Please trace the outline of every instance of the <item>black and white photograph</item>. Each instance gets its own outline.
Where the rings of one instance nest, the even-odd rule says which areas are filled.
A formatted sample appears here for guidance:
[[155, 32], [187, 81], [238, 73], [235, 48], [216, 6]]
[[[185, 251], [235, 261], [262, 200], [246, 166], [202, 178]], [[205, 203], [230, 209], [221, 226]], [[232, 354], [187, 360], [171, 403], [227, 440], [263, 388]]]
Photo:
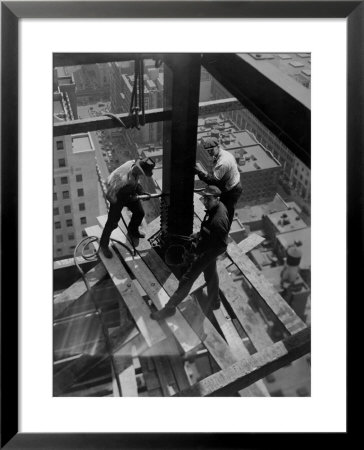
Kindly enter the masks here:
[[311, 396], [310, 350], [311, 294], [311, 189], [310, 173], [311, 105], [311, 56], [310, 52], [284, 53], [163, 53], [159, 54], [57, 53], [53, 55], [53, 227], [54, 290], [53, 302], [53, 395], [64, 397], [193, 397], [216, 396], [267, 397], [307, 397]]
[[357, 257], [362, 236], [363, 148], [363, 2], [317, 1], [147, 1], [12, 1], [1, 2], [1, 235], [1, 448], [196, 448], [201, 449], [264, 448], [281, 439], [306, 446], [312, 433], [345, 437], [348, 431], [348, 298], [359, 294], [362, 266]]

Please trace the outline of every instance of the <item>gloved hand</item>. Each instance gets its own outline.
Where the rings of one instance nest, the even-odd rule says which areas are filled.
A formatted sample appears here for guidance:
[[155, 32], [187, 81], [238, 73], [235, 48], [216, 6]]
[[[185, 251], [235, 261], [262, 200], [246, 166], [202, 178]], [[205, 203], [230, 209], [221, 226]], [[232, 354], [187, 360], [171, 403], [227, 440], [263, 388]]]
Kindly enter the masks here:
[[138, 195], [136, 194], [132, 194], [129, 196], [129, 200], [130, 202], [134, 202], [138, 200]]

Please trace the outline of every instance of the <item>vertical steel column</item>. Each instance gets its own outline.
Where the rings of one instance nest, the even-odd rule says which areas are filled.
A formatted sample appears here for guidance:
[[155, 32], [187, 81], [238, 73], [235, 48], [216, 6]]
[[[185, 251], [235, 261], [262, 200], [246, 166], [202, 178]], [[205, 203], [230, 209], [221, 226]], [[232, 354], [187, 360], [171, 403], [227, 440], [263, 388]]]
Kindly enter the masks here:
[[196, 150], [200, 80], [200, 68], [201, 54], [176, 54], [163, 57], [165, 63], [164, 72], [164, 108], [172, 111], [172, 120], [163, 123], [163, 192], [169, 194], [163, 199], [161, 211], [161, 224], [162, 236], [164, 240], [170, 235], [188, 235], [192, 233], [193, 223], [193, 205], [194, 167], [196, 159]]

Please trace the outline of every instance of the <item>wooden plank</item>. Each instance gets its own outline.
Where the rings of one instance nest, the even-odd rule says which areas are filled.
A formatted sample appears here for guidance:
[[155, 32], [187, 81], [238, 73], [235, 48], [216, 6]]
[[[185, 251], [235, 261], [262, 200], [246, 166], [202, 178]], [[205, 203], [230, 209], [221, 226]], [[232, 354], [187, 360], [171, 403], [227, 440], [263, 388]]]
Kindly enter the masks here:
[[237, 360], [243, 359], [250, 355], [245, 347], [237, 331], [232, 322], [232, 320], [222, 303], [219, 309], [213, 311], [216, 320], [228, 344], [236, 359]]
[[266, 376], [275, 371], [310, 352], [311, 348], [310, 341], [310, 328], [308, 327], [292, 336], [273, 344], [269, 347], [259, 352], [252, 355], [248, 358], [237, 362], [226, 369], [218, 372], [197, 383], [190, 388], [175, 395], [177, 396], [190, 396], [194, 397], [207, 396], [228, 396], [239, 390], [247, 387]]
[[172, 349], [168, 342], [172, 341], [169, 339], [157, 345], [159, 355], [154, 357], [153, 356], [153, 360], [164, 396], [171, 396], [178, 392], [178, 389], [175, 377], [170, 364], [170, 360], [169, 355]]
[[[55, 318], [64, 312], [65, 309], [67, 308], [87, 291], [86, 286], [82, 278], [74, 283], [54, 299], [53, 306], [53, 314]], [[90, 285], [92, 287], [104, 278], [107, 274], [106, 270], [102, 264], [98, 264], [85, 274]]]
[[[169, 300], [169, 296], [159, 283], [138, 253], [134, 258], [130, 254], [123, 246], [115, 243], [115, 246], [134, 275], [152, 301], [159, 311]], [[185, 352], [191, 351], [200, 344], [200, 341], [181, 313], [177, 310], [176, 314], [171, 317], [166, 319], [165, 322], [176, 338]], [[123, 243], [127, 243], [127, 238], [120, 229], [115, 229], [112, 235], [114, 238]], [[105, 218], [99, 218], [99, 222], [103, 227], [105, 224]]]
[[204, 315], [197, 301], [189, 297], [180, 304], [180, 310], [186, 318], [214, 359], [221, 368], [227, 368], [236, 361], [236, 359], [230, 348], [211, 323]]
[[275, 291], [273, 286], [270, 283], [258, 270], [249, 258], [241, 252], [237, 244], [231, 242], [228, 247], [228, 254], [231, 259], [242, 272], [245, 278], [247, 279], [254, 289], [273, 312], [290, 334], [294, 334], [298, 331], [302, 330], [308, 326], [301, 320], [283, 298]]
[[261, 244], [261, 243], [266, 239], [261, 236], [255, 233], [252, 233], [245, 239], [238, 243], [238, 245], [241, 251], [245, 254], [249, 252], [257, 246]]
[[191, 385], [184, 366], [184, 361], [180, 355], [175, 341], [168, 339], [165, 344], [168, 350], [171, 365], [179, 390], [182, 390], [187, 388]]
[[[104, 257], [101, 251], [99, 255], [106, 269], [109, 273], [111, 278], [122, 297], [130, 312], [135, 321], [136, 325], [144, 337], [148, 345], [151, 346], [165, 339], [165, 335], [158, 323], [150, 318], [150, 311], [125, 269], [113, 250], [113, 258], [109, 259]], [[99, 232], [99, 227], [97, 226], [86, 228], [87, 235], [94, 235]]]
[[[247, 358], [250, 354], [244, 345], [234, 325], [223, 304], [221, 304], [220, 308], [214, 311], [214, 314], [219, 326], [237, 361]], [[259, 397], [263, 396], [266, 397], [270, 395], [263, 381], [259, 379], [259, 381], [244, 389], [238, 392], [241, 397]]]
[[[116, 370], [120, 385], [121, 389], [121, 397], [137, 397], [138, 395], [137, 383], [132, 358], [124, 356], [125, 357], [114, 357]], [[117, 381], [113, 372], [113, 379], [112, 384], [114, 396], [120, 396]]]
[[[170, 269], [163, 260], [151, 246], [148, 240], [158, 232], [160, 228], [160, 218], [158, 217], [144, 227], [146, 235], [146, 239], [140, 239], [137, 245], [136, 250], [150, 269], [161, 285], [166, 289], [166, 284], [169, 284], [174, 291], [178, 286], [178, 279], [173, 274]], [[205, 281], [202, 274], [196, 280], [191, 289], [191, 293], [205, 285]], [[127, 231], [122, 219], [119, 222], [119, 227], [124, 234], [127, 235]], [[122, 214], [126, 223], [128, 223], [129, 219], [127, 214], [123, 209]], [[106, 220], [107, 216], [97, 217], [99, 222]]]
[[[291, 335], [307, 327], [306, 324], [300, 319], [281, 296], [275, 291], [273, 286], [269, 282], [258, 270], [248, 257], [243, 253], [235, 242], [230, 241], [228, 245], [227, 252], [232, 262], [240, 269], [242, 273], [262, 299], [268, 306]], [[195, 212], [200, 219], [202, 220], [204, 213], [204, 208], [196, 193], [194, 196]], [[225, 259], [226, 266], [231, 265], [230, 261]]]
[[175, 379], [174, 378], [171, 367], [169, 365], [168, 359], [165, 357], [158, 357], [154, 358], [155, 365], [157, 374], [160, 381], [160, 385], [163, 391], [163, 395], [167, 397], [175, 395], [178, 391]]
[[[156, 371], [152, 371], [148, 370], [148, 365], [146, 360], [147, 358], [142, 357], [144, 358], [140, 358], [143, 375], [148, 392], [153, 391], [156, 389], [161, 389], [161, 387], [159, 379], [156, 373]], [[162, 390], [161, 393], [162, 395]]]
[[252, 343], [257, 350], [260, 350], [272, 344], [272, 341], [268, 334], [256, 317], [256, 315], [249, 304], [249, 299], [243, 288], [239, 287], [230, 277], [226, 269], [223, 261], [217, 261], [217, 267], [220, 281], [220, 285], [225, 296], [232, 308], [235, 314]]

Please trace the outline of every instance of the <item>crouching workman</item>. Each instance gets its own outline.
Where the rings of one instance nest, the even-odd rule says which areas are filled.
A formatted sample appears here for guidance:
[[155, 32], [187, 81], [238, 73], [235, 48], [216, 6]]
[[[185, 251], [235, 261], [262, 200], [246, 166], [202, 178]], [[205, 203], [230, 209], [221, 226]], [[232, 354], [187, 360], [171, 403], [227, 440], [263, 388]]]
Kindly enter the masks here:
[[208, 186], [202, 193], [202, 200], [207, 211], [204, 220], [202, 221], [195, 252], [196, 256], [192, 263], [179, 281], [179, 286], [166, 305], [159, 311], [151, 313], [151, 318], [157, 320], [163, 319], [172, 316], [176, 311], [177, 306], [189, 293], [192, 285], [203, 271], [207, 286], [208, 297], [213, 309], [217, 309], [220, 305], [219, 290], [219, 281], [216, 264], [217, 257], [226, 251], [228, 235], [230, 225], [227, 210], [225, 206], [220, 200], [221, 190], [215, 186]]
[[126, 206], [132, 212], [132, 216], [128, 228], [129, 235], [134, 238], [142, 238], [146, 235], [138, 230], [144, 217], [144, 211], [141, 202], [137, 196], [145, 193], [139, 181], [140, 176], [144, 175], [148, 177], [152, 176], [153, 170], [155, 163], [150, 157], [145, 159], [128, 161], [119, 167], [110, 174], [107, 180], [107, 192], [106, 196], [110, 204], [108, 216], [100, 241], [100, 248], [106, 258], [112, 258], [112, 253], [108, 246], [111, 233], [118, 225], [123, 207]]

